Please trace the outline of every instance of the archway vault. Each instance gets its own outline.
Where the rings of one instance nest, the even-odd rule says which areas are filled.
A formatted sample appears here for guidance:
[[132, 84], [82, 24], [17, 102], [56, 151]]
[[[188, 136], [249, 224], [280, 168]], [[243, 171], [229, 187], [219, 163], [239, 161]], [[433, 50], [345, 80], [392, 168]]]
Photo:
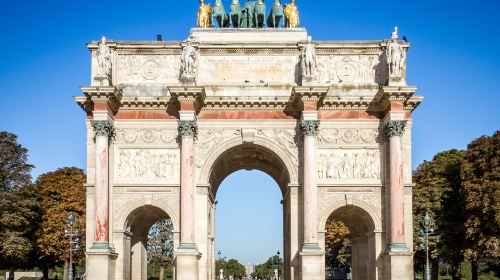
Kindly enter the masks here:
[[284, 163], [277, 154], [262, 146], [253, 144], [241, 144], [241, 145], [230, 148], [220, 155], [214, 163], [209, 179], [210, 184], [212, 188], [213, 193], [216, 194], [219, 187], [223, 180], [230, 174], [239, 170], [252, 170], [256, 169], [266, 173], [274, 179], [280, 187], [282, 194], [285, 194], [288, 185], [291, 180]]
[[274, 179], [279, 186], [283, 196], [287, 193], [288, 185], [297, 182], [298, 167], [295, 163], [297, 162], [296, 158], [285, 149], [273, 141], [263, 138], [257, 138], [253, 143], [244, 143], [240, 140], [233, 139], [223, 143], [208, 155], [202, 167], [200, 179], [203, 183], [210, 185], [212, 192], [215, 196], [220, 185], [225, 178], [234, 172], [241, 170], [259, 170], [266, 173]]

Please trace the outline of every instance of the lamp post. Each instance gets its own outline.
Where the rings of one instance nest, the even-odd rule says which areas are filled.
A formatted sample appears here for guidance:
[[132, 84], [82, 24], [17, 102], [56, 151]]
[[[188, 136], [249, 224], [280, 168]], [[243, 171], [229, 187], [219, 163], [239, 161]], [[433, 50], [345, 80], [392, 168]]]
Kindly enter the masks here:
[[277, 253], [278, 259], [277, 274], [277, 280], [279, 280], [280, 270], [280, 253], [279, 249]]
[[72, 280], [74, 279], [73, 274], [73, 262], [72, 258], [73, 256], [73, 252], [78, 250], [79, 248], [79, 241], [80, 241], [78, 237], [79, 233], [78, 230], [75, 230], [76, 222], [76, 217], [72, 214], [70, 214], [67, 218], [67, 228], [65, 231], [65, 235], [69, 237], [69, 272], [68, 270], [69, 279]]
[[426, 212], [423, 218], [422, 225], [423, 226], [422, 237], [425, 238], [424, 243], [425, 248], [426, 252], [426, 259], [425, 276], [425, 280], [430, 280], [430, 276], [429, 257], [429, 235], [431, 235], [434, 233], [434, 229], [432, 227], [432, 221], [430, 217], [428, 212]]

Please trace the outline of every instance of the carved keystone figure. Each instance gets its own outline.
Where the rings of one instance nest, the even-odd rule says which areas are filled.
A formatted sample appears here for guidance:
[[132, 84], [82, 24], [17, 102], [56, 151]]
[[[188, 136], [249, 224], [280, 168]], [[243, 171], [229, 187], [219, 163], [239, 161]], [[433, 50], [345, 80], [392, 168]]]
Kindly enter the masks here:
[[229, 27], [229, 16], [226, 12], [223, 3], [222, 5], [222, 0], [216, 0], [216, 1], [214, 5], [212, 17], [212, 23], [216, 22], [214, 21], [216, 20], [219, 26], [219, 28], [225, 28]]
[[234, 27], [234, 28], [238, 28], [241, 26], [241, 22], [243, 19], [242, 13], [242, 9], [238, 0], [233, 0], [231, 4], [230, 13], [230, 25]]
[[271, 12], [268, 18], [267, 22], [267, 26], [270, 28], [275, 28], [279, 27], [279, 24], [284, 14], [283, 6], [281, 4], [280, 0], [275, 0], [275, 2], [271, 10]]
[[266, 6], [263, 0], [257, 0], [259, 1], [255, 2], [255, 6], [254, 13], [255, 13], [254, 17], [255, 23], [255, 27], [259, 28], [263, 28], [264, 26], [265, 20]]

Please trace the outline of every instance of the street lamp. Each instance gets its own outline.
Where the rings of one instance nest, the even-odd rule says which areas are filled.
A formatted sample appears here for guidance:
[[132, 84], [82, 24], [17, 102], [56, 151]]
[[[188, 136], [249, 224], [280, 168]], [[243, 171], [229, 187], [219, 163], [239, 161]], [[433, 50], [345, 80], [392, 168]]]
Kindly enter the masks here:
[[79, 248], [79, 243], [80, 239], [78, 237], [79, 233], [78, 230], [75, 230], [76, 221], [76, 217], [72, 214], [70, 214], [67, 218], [67, 228], [65, 231], [65, 235], [69, 237], [69, 269], [68, 273], [69, 275], [69, 279], [72, 280], [74, 279], [73, 274], [72, 256], [74, 251], [77, 251]]
[[430, 217], [428, 212], [426, 212], [423, 218], [422, 225], [423, 226], [423, 230], [421, 230], [421, 238], [424, 238], [423, 242], [425, 247], [426, 253], [426, 259], [425, 276], [425, 280], [430, 280], [430, 276], [429, 257], [429, 235], [431, 235], [434, 233], [434, 229], [432, 227], [432, 221]]
[[280, 270], [280, 251], [278, 250], [277, 254], [278, 258], [278, 262], [277, 273], [277, 280], [279, 280]]

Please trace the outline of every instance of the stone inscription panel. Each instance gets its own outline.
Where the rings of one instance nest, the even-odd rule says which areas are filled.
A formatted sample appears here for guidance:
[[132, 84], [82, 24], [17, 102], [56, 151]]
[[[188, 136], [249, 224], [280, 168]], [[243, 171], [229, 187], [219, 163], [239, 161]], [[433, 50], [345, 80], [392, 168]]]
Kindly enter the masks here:
[[179, 168], [180, 164], [180, 156], [178, 150], [168, 149], [143, 149], [119, 148], [115, 157], [115, 182], [129, 184], [178, 184], [179, 180], [180, 172]]
[[322, 150], [318, 151], [318, 170], [318, 178], [320, 183], [350, 184], [361, 183], [380, 183], [381, 175], [381, 159], [380, 152], [374, 149], [358, 150], [342, 150]]
[[198, 75], [198, 81], [203, 84], [226, 84], [265, 83], [293, 84], [296, 80], [296, 76], [298, 61], [298, 57], [294, 56], [208, 56], [206, 57], [200, 57]]

